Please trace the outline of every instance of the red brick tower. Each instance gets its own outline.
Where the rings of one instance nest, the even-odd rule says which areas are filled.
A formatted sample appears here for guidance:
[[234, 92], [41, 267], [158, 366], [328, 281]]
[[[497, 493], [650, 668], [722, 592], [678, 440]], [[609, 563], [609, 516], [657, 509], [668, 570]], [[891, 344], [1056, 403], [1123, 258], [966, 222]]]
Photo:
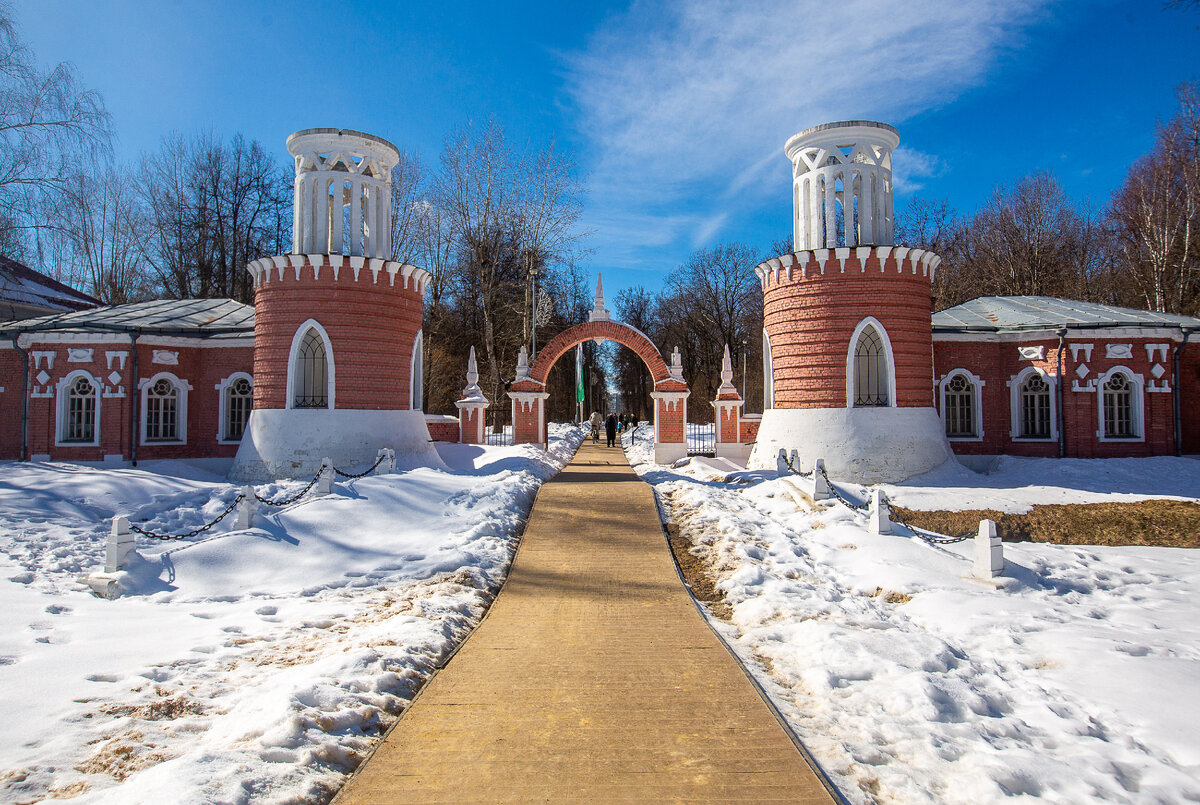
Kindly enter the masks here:
[[286, 142], [296, 167], [292, 254], [252, 261], [247, 267], [255, 282], [254, 409], [231, 475], [242, 481], [313, 474], [325, 456], [341, 467], [356, 468], [373, 460], [380, 447], [394, 448], [401, 465], [440, 464], [429, 443], [420, 401], [423, 292], [428, 276], [422, 268], [391, 261], [391, 175], [400, 153], [387, 141], [358, 131], [309, 128], [291, 135]]
[[867, 482], [899, 480], [932, 469], [951, 456], [933, 401], [931, 281], [940, 258], [930, 252], [893, 245], [892, 154], [900, 139], [895, 128], [868, 120], [825, 124], [802, 131], [787, 142], [784, 150], [793, 164], [794, 252], [765, 261], [756, 268], [764, 293], [765, 411], [751, 465], [772, 467], [778, 449], [797, 450], [805, 470], [821, 457], [833, 475]]

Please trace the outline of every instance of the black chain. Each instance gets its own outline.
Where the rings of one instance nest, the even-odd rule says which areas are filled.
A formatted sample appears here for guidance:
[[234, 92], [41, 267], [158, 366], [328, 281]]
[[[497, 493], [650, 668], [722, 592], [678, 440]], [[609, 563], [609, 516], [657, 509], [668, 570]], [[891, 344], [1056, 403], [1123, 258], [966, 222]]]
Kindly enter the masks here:
[[241, 501], [245, 499], [245, 494], [239, 494], [217, 518], [203, 526], [186, 533], [178, 535], [171, 535], [158, 533], [144, 529], [132, 524], [128, 525], [131, 531], [152, 539], [162, 541], [171, 541], [187, 539], [196, 536], [209, 530], [231, 513]]
[[844, 505], [856, 511], [863, 511], [869, 508], [869, 504], [856, 504], [850, 501], [840, 494], [836, 487], [830, 479], [823, 465], [820, 470], [828, 488], [833, 496]]
[[975, 532], [971, 532], [958, 536], [946, 536], [915, 527], [899, 517], [896, 513], [896, 508], [885, 497], [883, 503], [888, 507], [889, 517], [892, 521], [900, 524], [910, 531], [916, 536], [929, 543], [943, 545], [954, 544], [971, 539], [975, 536]]
[[255, 492], [254, 496], [257, 501], [266, 505], [277, 507], [285, 506], [298, 500], [306, 494], [318, 481], [325, 467], [322, 467], [304, 488], [294, 495], [283, 500], [275, 501], [262, 497]]
[[793, 473], [802, 477], [809, 478], [813, 477], [813, 472], [811, 471], [808, 473], [803, 472], [793, 465], [793, 457], [787, 457], [785, 460], [787, 466]]
[[333, 468], [334, 472], [339, 476], [350, 479], [356, 479], [364, 477], [373, 472], [384, 460], [386, 456], [381, 453], [373, 465], [362, 473], [354, 474], [348, 473], [334, 467]]

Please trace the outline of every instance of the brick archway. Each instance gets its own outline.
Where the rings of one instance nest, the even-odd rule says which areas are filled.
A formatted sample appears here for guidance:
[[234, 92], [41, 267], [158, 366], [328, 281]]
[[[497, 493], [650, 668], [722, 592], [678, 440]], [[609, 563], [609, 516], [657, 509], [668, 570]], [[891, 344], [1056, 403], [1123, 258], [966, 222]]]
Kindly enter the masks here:
[[645, 334], [626, 324], [605, 319], [599, 319], [573, 326], [554, 337], [538, 354], [525, 377], [518, 376], [509, 393], [513, 406], [514, 442], [546, 444], [547, 438], [545, 415], [546, 381], [550, 371], [559, 358], [577, 344], [594, 339], [612, 340], [634, 351], [645, 362], [654, 382], [654, 390], [651, 395], [655, 402], [655, 436], [656, 454], [684, 455], [686, 403], [689, 392], [687, 384], [673, 376], [659, 351]]

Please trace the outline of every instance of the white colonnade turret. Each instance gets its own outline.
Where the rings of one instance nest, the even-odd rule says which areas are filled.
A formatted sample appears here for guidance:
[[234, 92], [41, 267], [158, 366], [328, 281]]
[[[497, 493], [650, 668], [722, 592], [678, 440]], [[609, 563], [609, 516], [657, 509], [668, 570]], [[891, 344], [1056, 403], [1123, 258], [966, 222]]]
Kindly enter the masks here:
[[349, 129], [315, 128], [297, 131], [287, 139], [286, 147], [295, 159], [295, 178], [293, 254], [339, 254], [391, 260], [391, 191], [392, 171], [399, 159], [399, 149], [382, 138]]
[[842, 247], [894, 245], [892, 154], [899, 142], [899, 133], [891, 125], [870, 121], [845, 121], [824, 124], [805, 129], [789, 139], [785, 145], [785, 152], [793, 167], [794, 249], [800, 251]]

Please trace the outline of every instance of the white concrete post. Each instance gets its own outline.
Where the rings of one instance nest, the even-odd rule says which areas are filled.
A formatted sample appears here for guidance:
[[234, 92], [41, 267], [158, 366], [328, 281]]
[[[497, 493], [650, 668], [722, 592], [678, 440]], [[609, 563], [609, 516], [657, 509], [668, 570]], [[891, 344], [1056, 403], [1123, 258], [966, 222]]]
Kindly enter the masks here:
[[796, 473], [800, 471], [800, 464], [798, 452], [797, 450], [791, 450], [789, 457], [789, 463]]
[[777, 457], [777, 472], [781, 475], [786, 475], [790, 473], [786, 450], [780, 447]]
[[317, 484], [317, 496], [324, 496], [330, 494], [334, 475], [332, 461], [327, 457], [322, 459], [322, 465]]
[[979, 527], [975, 541], [973, 574], [979, 578], [993, 578], [1002, 574], [1005, 566], [1002, 541], [997, 532], [995, 521], [988, 519], [980, 521]]
[[388, 448], [388, 459], [387, 464], [389, 473], [395, 473], [397, 469], [396, 451], [392, 448]]
[[107, 544], [105, 573], [114, 573], [124, 568], [128, 556], [135, 548], [135, 534], [130, 530], [128, 516], [115, 516], [112, 521], [110, 536]]
[[876, 488], [872, 490], [869, 507], [869, 529], [871, 533], [884, 535], [892, 533], [892, 526], [886, 501], [886, 497], [881, 489]]
[[823, 458], [819, 458], [815, 460], [813, 473], [814, 479], [812, 499], [818, 501], [827, 499], [831, 497], [829, 486], [824, 473], [825, 464]]
[[236, 517], [235, 528], [239, 530], [243, 530], [251, 528], [253, 524], [253, 520], [258, 508], [258, 503], [255, 497], [255, 492], [253, 486], [244, 486], [242, 490], [243, 499], [239, 503], [236, 510]]

